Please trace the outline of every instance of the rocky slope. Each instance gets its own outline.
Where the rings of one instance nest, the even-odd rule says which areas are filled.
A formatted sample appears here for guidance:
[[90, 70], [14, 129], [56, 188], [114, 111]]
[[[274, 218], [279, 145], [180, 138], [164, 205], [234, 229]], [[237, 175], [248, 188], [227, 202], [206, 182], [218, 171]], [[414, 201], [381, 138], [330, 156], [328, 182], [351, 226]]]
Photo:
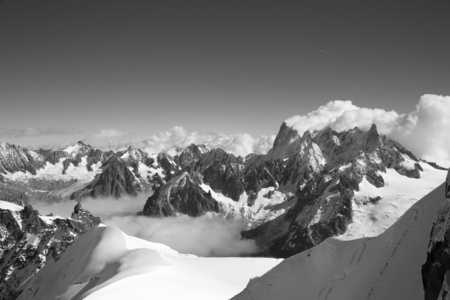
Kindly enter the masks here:
[[89, 212], [83, 209], [80, 204], [76, 205], [71, 218], [64, 219], [59, 217], [51, 216], [41, 216], [38, 211], [33, 209], [33, 207], [20, 201], [16, 201], [19, 205], [10, 202], [0, 201], [0, 299], [13, 299], [21, 292], [20, 287], [23, 283], [39, 271], [49, 259], [58, 259], [60, 253], [73, 243], [77, 237], [90, 229], [100, 224], [100, 219], [92, 216]]
[[149, 216], [174, 216], [181, 212], [192, 217], [197, 217], [209, 211], [214, 212], [219, 212], [219, 203], [212, 197], [210, 192], [206, 192], [196, 183], [194, 178], [187, 172], [181, 172], [175, 176], [165, 185], [157, 190], [152, 196], [148, 198], [143, 210], [143, 214]]

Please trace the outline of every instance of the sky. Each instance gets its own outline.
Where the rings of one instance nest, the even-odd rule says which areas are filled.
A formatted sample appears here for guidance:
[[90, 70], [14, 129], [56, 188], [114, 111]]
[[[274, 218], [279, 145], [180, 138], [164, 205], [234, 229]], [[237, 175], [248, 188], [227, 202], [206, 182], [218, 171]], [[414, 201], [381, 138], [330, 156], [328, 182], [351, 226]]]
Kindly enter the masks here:
[[27, 145], [43, 143], [115, 138], [126, 134], [133, 137], [170, 134], [179, 127], [190, 132], [208, 132], [229, 135], [246, 133], [255, 139], [262, 135], [275, 135], [283, 121], [295, 115], [304, 115], [334, 100], [351, 100], [357, 107], [393, 110], [400, 115], [413, 112], [423, 94], [450, 95], [450, 28], [448, 20], [449, 1], [336, 1], [208, 1], [66, 0], [2, 0], [0, 6], [0, 139]]

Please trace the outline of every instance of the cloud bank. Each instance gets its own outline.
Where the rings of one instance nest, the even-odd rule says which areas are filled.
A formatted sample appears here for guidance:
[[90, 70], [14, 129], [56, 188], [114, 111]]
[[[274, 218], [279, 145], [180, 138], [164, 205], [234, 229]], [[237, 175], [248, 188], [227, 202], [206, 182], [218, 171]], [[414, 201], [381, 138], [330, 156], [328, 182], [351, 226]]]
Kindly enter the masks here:
[[450, 166], [450, 96], [443, 96], [427, 94], [422, 96], [414, 111], [406, 114], [399, 114], [394, 111], [386, 111], [382, 109], [376, 109], [362, 108], [355, 105], [350, 101], [335, 100], [330, 102], [314, 111], [304, 115], [298, 115], [285, 120], [286, 124], [297, 130], [301, 136], [306, 130], [318, 130], [329, 127], [337, 131], [347, 130], [357, 126], [363, 130], [368, 130], [373, 122], [377, 125], [379, 132], [397, 141], [418, 156], [429, 161], [434, 161], [444, 166]]
[[85, 142], [96, 147], [106, 148], [110, 150], [121, 150], [130, 145], [136, 146], [151, 154], [163, 151], [170, 151], [178, 147], [184, 148], [192, 143], [197, 144], [205, 144], [211, 148], [220, 148], [236, 155], [245, 156], [251, 153], [264, 154], [273, 146], [274, 136], [269, 136], [253, 137], [246, 133], [230, 135], [206, 132], [196, 132], [187, 130], [180, 126], [175, 126], [169, 130], [143, 138], [137, 138], [135, 134], [115, 129], [105, 129], [86, 137]]
[[[182, 253], [187, 253], [202, 256], [239, 256], [250, 255], [258, 250], [253, 240], [240, 240], [240, 233], [244, 228], [244, 224], [236, 221], [231, 222], [220, 217], [209, 214], [195, 218], [185, 216], [160, 218], [151, 218], [143, 216], [137, 216], [136, 213], [142, 210], [148, 195], [142, 195], [137, 197], [123, 197], [119, 199], [110, 198], [86, 199], [82, 201], [82, 206], [95, 216], [99, 216], [104, 224], [118, 227], [127, 234], [153, 242], [162, 243]], [[51, 213], [64, 217], [70, 217], [76, 202], [70, 200], [57, 203], [51, 203], [35, 200], [30, 203], [43, 215]]]

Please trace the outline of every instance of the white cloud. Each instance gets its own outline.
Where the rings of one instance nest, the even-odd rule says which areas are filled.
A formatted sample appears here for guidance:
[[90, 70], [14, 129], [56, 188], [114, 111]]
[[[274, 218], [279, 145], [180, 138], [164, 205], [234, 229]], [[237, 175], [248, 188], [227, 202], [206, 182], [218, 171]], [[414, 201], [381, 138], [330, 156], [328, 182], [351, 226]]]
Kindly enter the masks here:
[[205, 144], [211, 148], [219, 148], [237, 155], [245, 156], [251, 153], [264, 154], [272, 147], [274, 136], [266, 137], [267, 136], [253, 137], [246, 133], [230, 135], [207, 132], [196, 132], [187, 130], [180, 126], [175, 126], [169, 130], [143, 138], [138, 138], [136, 133], [131, 133], [115, 129], [103, 130], [84, 139], [85, 142], [94, 146], [114, 150], [120, 150], [124, 149], [130, 145], [136, 146], [151, 154], [163, 151], [169, 151], [177, 147], [183, 148], [191, 144]]
[[192, 143], [197, 144], [205, 144], [211, 148], [219, 148], [237, 155], [246, 156], [247, 154], [254, 153], [261, 154], [266, 153], [272, 146], [274, 138], [273, 136], [269, 137], [263, 136], [255, 138], [246, 133], [229, 135], [205, 132], [191, 132], [186, 130], [180, 126], [176, 126], [170, 130], [151, 137], [144, 140], [146, 151], [154, 153], [169, 149], [174, 146], [185, 147]]
[[[137, 212], [142, 210], [148, 195], [141, 194], [137, 197], [133, 197], [86, 199], [82, 201], [83, 208], [88, 210], [95, 216], [99, 216], [104, 224], [116, 226], [126, 233], [146, 240], [165, 244], [180, 252], [193, 254], [201, 256], [233, 256], [250, 255], [258, 250], [253, 241], [240, 239], [240, 233], [244, 228], [244, 224], [237, 221], [231, 221], [209, 214], [195, 218], [184, 216], [179, 217], [151, 218], [143, 216], [137, 216]], [[70, 217], [76, 202], [68, 200], [57, 203], [51, 203], [35, 200], [30, 203], [43, 215], [53, 213], [62, 217]]]
[[126, 233], [146, 240], [165, 244], [180, 252], [204, 256], [234, 256], [249, 255], [257, 251], [257, 247], [253, 241], [240, 239], [240, 232], [244, 229], [244, 225], [236, 221], [230, 221], [218, 216], [217, 217], [209, 214], [194, 218], [185, 216], [158, 218], [151, 218], [143, 216], [119, 216], [106, 220], [104, 224], [118, 226]]
[[301, 136], [305, 131], [310, 130], [322, 129], [328, 126], [337, 131], [347, 130], [357, 126], [363, 130], [368, 130], [373, 122], [376, 124], [380, 133], [385, 135], [399, 142], [418, 156], [430, 161], [435, 161], [446, 166], [450, 165], [450, 149], [449, 145], [450, 137], [450, 96], [424, 95], [416, 106], [415, 110], [409, 113], [401, 115], [394, 111], [386, 111], [382, 109], [375, 109], [363, 108], [356, 106], [350, 101], [344, 101], [338, 100], [332, 101], [314, 111], [304, 115], [293, 116], [285, 121], [289, 127], [290, 126], [297, 130]]

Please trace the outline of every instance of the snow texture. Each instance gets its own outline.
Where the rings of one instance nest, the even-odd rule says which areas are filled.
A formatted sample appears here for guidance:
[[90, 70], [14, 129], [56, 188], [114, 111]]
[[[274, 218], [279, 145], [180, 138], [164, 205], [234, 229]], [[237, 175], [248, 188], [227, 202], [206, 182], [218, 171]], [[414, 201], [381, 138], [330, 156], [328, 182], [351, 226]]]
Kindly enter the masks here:
[[97, 300], [104, 299], [194, 299], [199, 300], [228, 299], [238, 292], [245, 286], [249, 279], [262, 274], [279, 263], [280, 259], [260, 258], [201, 258], [191, 255], [181, 254], [162, 244], [152, 243], [128, 236], [115, 227], [106, 226], [94, 228], [81, 237], [69, 248], [65, 251], [57, 261], [51, 261], [34, 277], [25, 285], [24, 292], [18, 299], [81, 299]]
[[288, 258], [260, 278], [251, 281], [246, 289], [232, 299], [238, 300], [251, 299], [255, 300], [270, 299], [327, 299], [331, 300], [362, 299], [374, 300], [395, 299], [405, 299], [414, 300], [424, 299], [421, 271], [421, 266], [425, 262], [432, 225], [436, 218], [439, 209], [445, 200], [443, 196], [443, 185], [441, 185], [410, 208], [395, 224], [380, 235], [372, 238], [364, 238], [348, 241], [330, 238], [314, 248]]

